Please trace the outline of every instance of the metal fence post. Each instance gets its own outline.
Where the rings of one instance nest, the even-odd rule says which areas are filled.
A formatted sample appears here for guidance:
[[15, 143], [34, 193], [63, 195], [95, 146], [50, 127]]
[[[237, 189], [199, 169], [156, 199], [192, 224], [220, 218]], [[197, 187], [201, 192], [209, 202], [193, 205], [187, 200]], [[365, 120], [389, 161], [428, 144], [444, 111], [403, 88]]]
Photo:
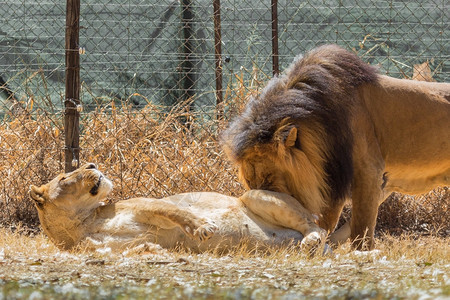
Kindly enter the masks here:
[[220, 0], [213, 0], [214, 20], [214, 33], [215, 67], [216, 89], [216, 105], [218, 113], [218, 118], [222, 118], [223, 110], [221, 106], [223, 101], [222, 84], [222, 72], [221, 49], [221, 30], [220, 7]]
[[273, 75], [275, 75], [279, 74], [279, 58], [278, 37], [278, 16], [277, 7], [278, 1], [276, 0], [271, 0], [272, 23], [272, 49], [273, 71]]
[[[192, 99], [195, 94], [195, 74], [194, 69], [195, 63], [194, 61], [195, 57], [193, 52], [194, 48], [193, 41], [194, 37], [193, 28], [193, 23], [192, 0], [182, 0], [182, 13], [183, 35], [184, 40], [183, 45], [182, 73], [184, 77], [182, 81], [182, 87], [183, 93], [182, 98], [186, 104], [186, 110], [189, 111], [191, 110]], [[191, 117], [188, 115], [183, 121], [189, 130], [191, 127], [192, 123]]]
[[66, 65], [65, 76], [65, 111], [64, 115], [65, 147], [65, 172], [70, 172], [79, 166], [79, 130], [80, 102], [79, 98], [80, 84], [80, 71], [79, 48], [79, 32], [80, 0], [67, 0], [66, 5], [66, 22], [65, 45], [65, 61]]

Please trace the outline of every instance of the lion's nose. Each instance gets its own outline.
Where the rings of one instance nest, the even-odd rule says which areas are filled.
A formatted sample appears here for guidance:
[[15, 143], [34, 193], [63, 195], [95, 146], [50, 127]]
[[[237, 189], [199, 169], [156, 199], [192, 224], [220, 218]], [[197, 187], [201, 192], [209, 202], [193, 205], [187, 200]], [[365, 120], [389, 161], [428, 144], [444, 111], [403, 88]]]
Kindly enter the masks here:
[[96, 165], [94, 163], [90, 163], [86, 165], [85, 169], [96, 169]]

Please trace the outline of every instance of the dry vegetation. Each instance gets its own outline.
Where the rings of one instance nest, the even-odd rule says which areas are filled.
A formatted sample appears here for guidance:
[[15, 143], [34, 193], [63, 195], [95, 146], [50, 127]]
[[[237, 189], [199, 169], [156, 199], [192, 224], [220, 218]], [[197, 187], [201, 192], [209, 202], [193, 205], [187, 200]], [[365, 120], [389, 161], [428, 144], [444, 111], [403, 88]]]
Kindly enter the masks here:
[[[28, 298], [41, 299], [48, 293], [55, 299], [72, 298], [144, 298], [150, 294], [159, 297], [184, 298], [213, 298], [218, 295], [230, 298], [306, 297], [351, 298], [416, 298], [427, 299], [450, 296], [448, 238], [450, 234], [449, 210], [450, 192], [448, 188], [441, 188], [419, 197], [394, 194], [381, 206], [378, 221], [377, 251], [364, 254], [350, 251], [347, 244], [336, 250], [336, 256], [309, 258], [292, 249], [274, 249], [266, 253], [235, 252], [223, 257], [211, 253], [196, 255], [181, 251], [153, 253], [144, 255], [76, 252], [68, 253], [57, 250], [39, 230], [37, 215], [27, 194], [29, 185], [46, 183], [63, 169], [64, 149], [62, 114], [51, 113], [44, 104], [39, 105], [31, 98], [23, 103], [26, 113], [5, 115], [0, 124], [0, 224], [8, 229], [0, 229], [0, 299]], [[144, 109], [134, 110], [127, 101], [119, 104], [110, 100], [98, 99], [102, 104], [97, 109], [81, 113], [81, 160], [96, 163], [116, 185], [110, 200], [115, 201], [132, 196], [148, 196], [159, 197], [187, 191], [211, 190], [233, 195], [240, 195], [244, 190], [237, 180], [235, 171], [226, 159], [218, 142], [218, 134], [227, 124], [227, 120], [218, 121], [187, 109], [189, 103], [182, 103], [169, 112], [149, 103]], [[253, 83], [244, 82], [242, 74], [236, 77], [238, 87], [226, 93], [225, 109], [232, 116], [255, 90], [258, 80], [256, 73], [252, 78]], [[348, 207], [343, 219], [349, 216]], [[251, 86], [250, 91], [243, 86]]]
[[[110, 102], [105, 106], [82, 114], [81, 161], [95, 162], [115, 184], [115, 190], [110, 200], [115, 201], [132, 196], [147, 196], [160, 197], [182, 192], [195, 191], [217, 191], [225, 194], [238, 195], [243, 192], [242, 186], [237, 182], [236, 172], [226, 159], [218, 141], [218, 134], [228, 122], [205, 118], [205, 114], [186, 111], [187, 103], [181, 104], [168, 112], [151, 104], [137, 111], [125, 103], [118, 108], [114, 102]], [[49, 115], [39, 108], [32, 114], [6, 117], [0, 124], [0, 199], [0, 224], [6, 226], [20, 223], [31, 228], [36, 228], [38, 224], [37, 214], [27, 194], [29, 184], [44, 184], [62, 171], [64, 142], [61, 115]], [[439, 188], [424, 196], [414, 197], [394, 194], [380, 207], [379, 224], [378, 229], [394, 234], [400, 233], [405, 230], [425, 234], [436, 234], [447, 237], [450, 233], [449, 210], [450, 191], [446, 188]], [[183, 120], [190, 120], [188, 129]], [[240, 96], [245, 99], [249, 94]]]
[[132, 299], [159, 298], [182, 299], [209, 299], [226, 298], [230, 299], [303, 298], [326, 299], [447, 299], [450, 295], [450, 256], [447, 239], [432, 237], [423, 237], [418, 241], [408, 236], [394, 237], [386, 235], [377, 240], [378, 249], [370, 252], [351, 252], [348, 243], [342, 246], [331, 256], [308, 257], [294, 249], [272, 249], [266, 252], [253, 253], [237, 250], [224, 256], [219, 256], [213, 253], [194, 254], [183, 251], [158, 251], [143, 254], [102, 252], [88, 253], [81, 250], [61, 252], [41, 233], [31, 237], [0, 228], [0, 299], [103, 299], [107, 298]]
[[[157, 107], [150, 104], [138, 111], [132, 109], [128, 106], [117, 107], [112, 101], [108, 106], [83, 114], [81, 121], [82, 132], [81, 141], [81, 161], [95, 162], [115, 184], [115, 191], [110, 199], [114, 201], [132, 196], [148, 196], [161, 197], [176, 193], [199, 190], [217, 191], [228, 194], [238, 194], [243, 191], [235, 177], [234, 171], [225, 159], [217, 140], [217, 130], [226, 123], [208, 120], [192, 122], [189, 131], [180, 120], [185, 117], [184, 106], [176, 107], [168, 113]], [[7, 224], [22, 223], [33, 227], [37, 225], [37, 217], [27, 195], [29, 185], [45, 183], [62, 171], [64, 142], [62, 135], [60, 116], [45, 115], [38, 111], [31, 117], [18, 117], [0, 124], [0, 153], [3, 157], [0, 168], [0, 223]], [[201, 116], [190, 112], [189, 117], [193, 119]]]

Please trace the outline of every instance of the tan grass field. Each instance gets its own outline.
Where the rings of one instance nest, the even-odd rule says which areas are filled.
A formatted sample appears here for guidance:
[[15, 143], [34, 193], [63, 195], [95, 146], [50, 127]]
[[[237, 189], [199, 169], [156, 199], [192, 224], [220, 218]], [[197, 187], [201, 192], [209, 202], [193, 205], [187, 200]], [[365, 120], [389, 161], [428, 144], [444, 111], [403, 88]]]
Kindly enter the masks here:
[[377, 250], [366, 252], [351, 251], [348, 244], [342, 245], [330, 256], [309, 257], [293, 249], [272, 249], [266, 252], [254, 253], [242, 249], [220, 256], [214, 253], [194, 254], [181, 250], [177, 251], [156, 250], [152, 253], [141, 254], [100, 252], [90, 253], [80, 250], [69, 252], [60, 251], [42, 234], [29, 236], [1, 228], [0, 233], [0, 299], [7, 299], [105, 299], [109, 298], [130, 299], [160, 298], [179, 299], [214, 299], [218, 298], [239, 299], [301, 299], [305, 298], [326, 299], [448, 299], [450, 295], [450, 256], [448, 238], [422, 237], [417, 239], [410, 236], [393, 237], [386, 234], [377, 240]]
[[[62, 115], [30, 98], [23, 104], [27, 113], [6, 115], [0, 122], [0, 227], [0, 266], [0, 299], [146, 299], [150, 298], [201, 299], [227, 298], [232, 299], [299, 299], [303, 298], [326, 299], [382, 299], [387, 298], [410, 299], [450, 299], [450, 259], [449, 255], [450, 217], [450, 190], [442, 187], [418, 198], [394, 193], [380, 208], [377, 230], [377, 250], [365, 253], [352, 252], [347, 244], [336, 249], [333, 256], [310, 258], [295, 249], [273, 249], [265, 253], [251, 253], [247, 250], [239, 249], [221, 256], [214, 253], [194, 254], [183, 251], [158, 251], [141, 255], [130, 253], [88, 253], [82, 250], [61, 253], [40, 231], [36, 211], [27, 194], [29, 185], [46, 183], [63, 170], [64, 148]], [[189, 103], [180, 104], [169, 112], [151, 104], [140, 110], [133, 109], [128, 102], [118, 104], [110, 100], [98, 99], [104, 104], [96, 109], [82, 113], [80, 123], [82, 134], [80, 138], [81, 162], [93, 162], [116, 184], [110, 202], [134, 196], [161, 197], [177, 193], [195, 191], [214, 191], [237, 196], [244, 192], [236, 177], [236, 171], [227, 160], [218, 142], [218, 136], [228, 121], [205, 117], [202, 113], [187, 109]], [[227, 91], [223, 108], [233, 116], [255, 91], [238, 76], [238, 86], [233, 92]], [[342, 219], [349, 216], [348, 207]]]
[[[220, 120], [207, 118], [203, 112], [187, 111], [188, 102], [175, 107], [169, 112], [160, 107], [150, 104], [139, 110], [135, 110], [125, 102], [119, 107], [112, 101], [105, 106], [82, 114], [80, 122], [81, 131], [80, 142], [80, 163], [93, 162], [113, 181], [115, 187], [109, 201], [117, 201], [131, 197], [162, 197], [184, 192], [203, 191], [216, 191], [227, 195], [240, 196], [244, 190], [236, 176], [237, 172], [226, 158], [218, 141], [220, 133], [228, 124], [228, 119]], [[0, 124], [0, 208], [0, 223], [4, 226], [20, 224], [36, 231], [39, 224], [36, 211], [28, 196], [28, 189], [31, 184], [40, 185], [46, 183], [63, 171], [64, 161], [64, 140], [61, 116], [47, 113], [34, 105], [36, 110], [34, 114], [14, 115], [7, 116]], [[394, 193], [381, 207], [378, 220], [378, 231], [386, 231], [392, 234], [414, 231], [423, 234], [450, 235], [450, 189], [446, 187], [437, 189], [425, 195], [414, 197]], [[228, 111], [239, 110], [239, 101], [230, 101]], [[190, 120], [189, 129], [182, 119]], [[242, 95], [246, 100], [251, 93]], [[347, 212], [343, 218], [349, 217]]]

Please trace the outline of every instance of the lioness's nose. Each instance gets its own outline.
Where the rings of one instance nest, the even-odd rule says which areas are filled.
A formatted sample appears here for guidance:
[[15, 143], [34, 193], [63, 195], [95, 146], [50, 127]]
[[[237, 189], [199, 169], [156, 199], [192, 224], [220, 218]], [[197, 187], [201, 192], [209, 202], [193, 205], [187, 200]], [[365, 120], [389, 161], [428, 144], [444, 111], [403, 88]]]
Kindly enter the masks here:
[[88, 163], [85, 168], [86, 169], [96, 169], [96, 165], [93, 163]]

